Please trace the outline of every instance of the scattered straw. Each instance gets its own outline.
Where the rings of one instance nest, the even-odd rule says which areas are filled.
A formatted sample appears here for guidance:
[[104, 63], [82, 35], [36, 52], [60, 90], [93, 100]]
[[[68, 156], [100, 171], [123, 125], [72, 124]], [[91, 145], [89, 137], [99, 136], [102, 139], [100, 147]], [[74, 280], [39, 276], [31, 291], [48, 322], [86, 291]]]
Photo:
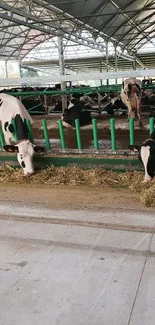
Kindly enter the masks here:
[[30, 177], [24, 177], [22, 169], [15, 169], [9, 166], [0, 166], [0, 183], [6, 183], [31, 184], [37, 184], [60, 185], [73, 185], [71, 186], [79, 185], [77, 186], [84, 185], [94, 187], [99, 187], [103, 188], [112, 187], [118, 188], [125, 187], [129, 188], [133, 192], [137, 192], [141, 193], [140, 199], [142, 203], [146, 206], [155, 206], [155, 180], [149, 183], [144, 183], [144, 172], [132, 172], [118, 173], [110, 171], [105, 170], [102, 168], [93, 168], [88, 170], [84, 170], [78, 167], [51, 167], [44, 170], [38, 171]]
[[142, 191], [140, 200], [141, 200], [142, 203], [147, 207], [154, 207], [155, 205], [155, 184], [149, 188]]

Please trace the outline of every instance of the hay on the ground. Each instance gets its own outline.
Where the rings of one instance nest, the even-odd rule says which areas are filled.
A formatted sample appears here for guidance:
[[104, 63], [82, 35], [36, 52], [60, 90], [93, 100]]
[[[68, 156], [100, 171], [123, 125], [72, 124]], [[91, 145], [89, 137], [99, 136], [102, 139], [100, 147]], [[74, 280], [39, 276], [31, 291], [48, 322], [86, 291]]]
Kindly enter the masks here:
[[94, 187], [108, 188], [109, 187], [125, 187], [129, 188], [133, 192], [137, 192], [141, 193], [140, 200], [141, 198], [141, 202], [147, 206], [155, 206], [155, 180], [149, 183], [144, 183], [144, 172], [131, 172], [119, 173], [111, 171], [106, 170], [102, 168], [93, 168], [88, 170], [84, 170], [78, 167], [51, 167], [37, 172], [30, 177], [24, 177], [23, 170], [21, 169], [13, 168], [9, 166], [0, 166], [0, 183], [5, 183], [12, 182], [10, 183], [29, 184], [33, 184], [64, 185], [82, 185]]
[[155, 205], [155, 185], [154, 185], [149, 188], [143, 191], [142, 191], [141, 195], [140, 200], [146, 207], [154, 207]]

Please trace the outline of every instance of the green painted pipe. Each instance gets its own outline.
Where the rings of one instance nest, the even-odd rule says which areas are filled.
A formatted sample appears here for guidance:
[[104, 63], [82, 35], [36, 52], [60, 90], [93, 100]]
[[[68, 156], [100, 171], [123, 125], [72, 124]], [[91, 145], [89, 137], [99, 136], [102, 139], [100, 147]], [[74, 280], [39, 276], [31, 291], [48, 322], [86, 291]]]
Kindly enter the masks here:
[[95, 150], [98, 150], [99, 148], [98, 140], [97, 125], [96, 119], [92, 119], [93, 134], [94, 142], [94, 146]]
[[[61, 90], [57, 90], [51, 91], [53, 90], [43, 91], [29, 91], [31, 92], [25, 91], [20, 92], [15, 92], [11, 95], [16, 96], [32, 96], [45, 95], [49, 95], [49, 94], [54, 96], [57, 95], [69, 94], [78, 93], [88, 93], [105, 92], [116, 91], [120, 91], [121, 89], [121, 84], [116, 84], [118, 85], [109, 85], [109, 87], [105, 86], [95, 87], [90, 87], [79, 89], [73, 89]], [[151, 84], [149, 85], [142, 85], [142, 89], [155, 89], [155, 84]], [[9, 92], [8, 94], [10, 94]]]
[[46, 119], [42, 119], [42, 123], [44, 134], [45, 141], [47, 150], [49, 150], [51, 148], [49, 138], [47, 127]]
[[154, 117], [152, 117], [149, 119], [150, 129], [150, 135], [154, 130]]
[[77, 145], [79, 150], [82, 150], [81, 138], [80, 129], [79, 119], [76, 119], [75, 122], [76, 131]]
[[13, 134], [16, 142], [18, 142], [17, 132], [15, 120], [13, 118], [12, 123], [14, 130]]
[[66, 144], [65, 142], [64, 131], [62, 121], [60, 118], [58, 121], [59, 130], [61, 145], [63, 150], [67, 149], [66, 148]]
[[87, 93], [93, 93], [100, 92], [113, 91], [117, 90], [120, 91], [121, 89], [121, 85], [110, 85], [108, 89], [107, 86], [91, 87], [84, 88], [80, 89], [71, 89], [61, 90], [57, 90], [51, 91], [53, 90], [41, 91], [28, 91], [30, 92], [25, 91], [21, 91], [19, 95], [19, 92], [15, 92], [11, 95], [16, 96], [30, 96], [47, 95], [54, 95], [52, 96], [59, 95], [67, 94], [80, 93], [84, 94]]
[[112, 118], [110, 120], [110, 125], [111, 137], [112, 151], [115, 151], [116, 149], [116, 141], [115, 126], [115, 120], [116, 119]]
[[32, 127], [30, 122], [31, 121], [27, 119], [26, 122], [29, 134], [29, 138], [31, 143], [34, 143], [34, 140], [32, 131]]
[[134, 145], [134, 118], [130, 118], [129, 123], [130, 137], [130, 145]]
[[2, 148], [4, 147], [5, 143], [4, 137], [1, 124], [0, 122], [0, 141]]

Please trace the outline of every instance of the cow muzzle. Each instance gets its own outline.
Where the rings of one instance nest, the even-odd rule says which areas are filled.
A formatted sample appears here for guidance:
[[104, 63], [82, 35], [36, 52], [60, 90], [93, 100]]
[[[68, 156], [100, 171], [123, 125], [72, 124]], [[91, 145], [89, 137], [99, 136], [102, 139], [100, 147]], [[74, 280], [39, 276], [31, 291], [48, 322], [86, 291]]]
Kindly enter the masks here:
[[26, 177], [29, 177], [34, 174], [34, 170], [33, 172], [24, 173], [25, 178]]

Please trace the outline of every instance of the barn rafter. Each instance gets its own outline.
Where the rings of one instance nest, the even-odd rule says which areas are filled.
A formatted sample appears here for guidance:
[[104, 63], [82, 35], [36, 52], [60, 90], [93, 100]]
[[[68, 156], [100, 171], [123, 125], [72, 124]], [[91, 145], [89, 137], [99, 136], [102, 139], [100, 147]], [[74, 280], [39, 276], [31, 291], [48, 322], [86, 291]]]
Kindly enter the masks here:
[[113, 45], [122, 49], [118, 54], [119, 56], [131, 60], [135, 58], [142, 68], [146, 68], [143, 62], [141, 62], [136, 53], [145, 43], [150, 42], [154, 48], [155, 31], [154, 27], [155, 9], [155, 1], [153, 0], [69, 0], [1, 0], [0, 5], [0, 59], [14, 59], [21, 60], [34, 48], [39, 44], [43, 42], [60, 35], [67, 40], [85, 46], [89, 49], [94, 49], [100, 52], [102, 57], [106, 56], [106, 41], [111, 42]]

